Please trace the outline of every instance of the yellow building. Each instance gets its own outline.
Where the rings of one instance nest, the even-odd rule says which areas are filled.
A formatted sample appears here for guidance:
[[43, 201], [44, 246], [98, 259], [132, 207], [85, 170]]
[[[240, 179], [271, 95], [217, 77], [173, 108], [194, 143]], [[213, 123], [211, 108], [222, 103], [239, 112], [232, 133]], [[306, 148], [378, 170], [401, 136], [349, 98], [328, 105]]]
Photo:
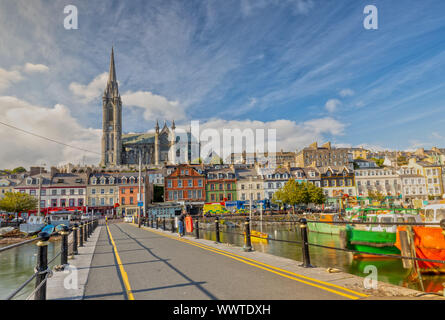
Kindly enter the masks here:
[[370, 151], [361, 147], [362, 148], [353, 148], [352, 151], [353, 159], [367, 159], [369, 154], [370, 154]]

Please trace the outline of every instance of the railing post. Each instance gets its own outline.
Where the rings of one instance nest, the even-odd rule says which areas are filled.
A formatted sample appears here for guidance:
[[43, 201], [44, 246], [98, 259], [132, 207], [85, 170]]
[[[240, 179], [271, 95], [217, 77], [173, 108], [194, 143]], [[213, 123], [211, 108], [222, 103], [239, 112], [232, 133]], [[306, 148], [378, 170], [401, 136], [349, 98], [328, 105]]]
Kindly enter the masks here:
[[159, 229], [159, 219], [161, 218], [157, 217], [156, 218], [156, 229]]
[[167, 218], [163, 217], [163, 228], [164, 232], [166, 229], [166, 219]]
[[37, 261], [36, 272], [38, 272], [36, 278], [36, 282], [35, 287], [37, 290], [34, 297], [35, 300], [46, 300], [46, 282], [42, 284], [46, 277], [46, 272], [48, 269], [48, 259], [47, 255], [48, 249], [47, 250], [48, 242], [49, 238], [50, 240], [50, 236], [47, 232], [43, 232], [39, 234], [41, 240], [37, 243], [38, 249]]
[[252, 251], [251, 239], [250, 226], [250, 220], [247, 216], [245, 223], [245, 240], [244, 251], [248, 252]]
[[309, 268], [313, 266], [310, 263], [310, 257], [308, 241], [307, 225], [307, 221], [304, 217], [300, 219], [300, 224], [301, 236], [303, 243], [302, 249], [303, 259], [303, 263], [301, 266], [305, 268]]
[[172, 217], [171, 228], [171, 232], [174, 233], [175, 231], [175, 221], [174, 217]]
[[67, 226], [63, 226], [63, 228], [61, 232], [59, 233], [62, 235], [61, 254], [61, 265], [63, 266], [68, 264], [68, 241], [69, 229]]
[[197, 216], [195, 223], [195, 238], [198, 239], [199, 239], [199, 223], [198, 218]]
[[78, 224], [76, 222], [73, 227], [73, 255], [78, 255], [78, 231], [77, 233], [78, 228]]
[[215, 244], [216, 243], [220, 243], [220, 237], [219, 222], [219, 217], [216, 217], [215, 222], [216, 238]]
[[88, 241], [87, 237], [88, 239], [87, 234], [88, 222], [84, 222], [84, 242], [87, 242]]
[[153, 216], [150, 216], [150, 227], [153, 228]]
[[79, 228], [79, 247], [83, 247], [83, 232], [84, 234], [83, 230], [84, 226], [82, 225], [85, 223], [81, 222], [80, 221]]

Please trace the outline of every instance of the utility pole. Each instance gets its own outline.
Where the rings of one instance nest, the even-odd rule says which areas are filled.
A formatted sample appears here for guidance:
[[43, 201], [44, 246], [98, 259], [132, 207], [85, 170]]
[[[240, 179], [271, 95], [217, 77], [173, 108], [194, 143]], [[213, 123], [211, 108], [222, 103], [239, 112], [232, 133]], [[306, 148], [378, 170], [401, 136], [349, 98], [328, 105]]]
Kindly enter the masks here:
[[142, 163], [141, 154], [141, 150], [139, 150], [139, 169], [138, 188], [138, 225], [140, 228], [141, 224], [141, 220], [142, 216], [141, 212], [141, 208], [139, 205], [142, 199], [141, 194], [141, 171]]
[[[39, 182], [38, 197], [38, 211], [37, 215], [40, 216], [41, 216], [41, 195], [42, 179], [42, 165], [40, 168]], [[46, 164], [41, 164], [44, 165], [46, 166]]]

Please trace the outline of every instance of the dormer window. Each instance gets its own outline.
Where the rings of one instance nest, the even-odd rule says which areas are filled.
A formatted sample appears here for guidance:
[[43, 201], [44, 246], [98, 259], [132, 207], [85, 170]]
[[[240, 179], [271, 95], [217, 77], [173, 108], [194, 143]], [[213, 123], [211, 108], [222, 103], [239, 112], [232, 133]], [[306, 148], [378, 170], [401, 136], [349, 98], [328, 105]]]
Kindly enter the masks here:
[[101, 185], [102, 184], [106, 184], [106, 179], [102, 177], [100, 180]]
[[130, 183], [133, 184], [135, 183], [135, 178], [134, 177], [130, 177]]
[[113, 177], [109, 179], [110, 184], [114, 184], [115, 183], [115, 179]]
[[93, 185], [97, 184], [97, 179], [95, 178], [92, 179], [92, 183]]
[[26, 180], [28, 181], [27, 182], [26, 181], [27, 185], [31, 185], [32, 183], [32, 179], [31, 178]]

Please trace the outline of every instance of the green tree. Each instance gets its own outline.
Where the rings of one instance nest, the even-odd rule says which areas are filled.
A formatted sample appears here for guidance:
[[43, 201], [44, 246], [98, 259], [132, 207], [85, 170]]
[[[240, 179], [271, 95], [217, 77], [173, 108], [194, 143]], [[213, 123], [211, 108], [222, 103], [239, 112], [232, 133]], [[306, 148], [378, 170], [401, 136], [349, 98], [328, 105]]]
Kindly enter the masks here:
[[372, 158], [371, 160], [375, 162], [377, 166], [382, 167], [383, 167], [383, 165], [384, 159]]
[[283, 187], [275, 192], [271, 201], [275, 203], [286, 204], [291, 205], [295, 212], [295, 206], [300, 205], [306, 205], [310, 203], [321, 204], [325, 202], [325, 196], [322, 189], [310, 183], [304, 182], [300, 184], [293, 179], [290, 179]]
[[385, 201], [385, 195], [378, 191], [375, 192], [371, 190], [369, 191], [368, 192], [368, 197], [372, 199], [373, 200], [381, 202]]
[[4, 198], [0, 200], [0, 209], [9, 212], [17, 213], [25, 211], [32, 210], [36, 209], [38, 202], [36, 198], [30, 195], [23, 193], [19, 193], [7, 192], [4, 197]]
[[13, 175], [14, 174], [26, 172], [26, 169], [23, 167], [18, 167], [12, 170]]

